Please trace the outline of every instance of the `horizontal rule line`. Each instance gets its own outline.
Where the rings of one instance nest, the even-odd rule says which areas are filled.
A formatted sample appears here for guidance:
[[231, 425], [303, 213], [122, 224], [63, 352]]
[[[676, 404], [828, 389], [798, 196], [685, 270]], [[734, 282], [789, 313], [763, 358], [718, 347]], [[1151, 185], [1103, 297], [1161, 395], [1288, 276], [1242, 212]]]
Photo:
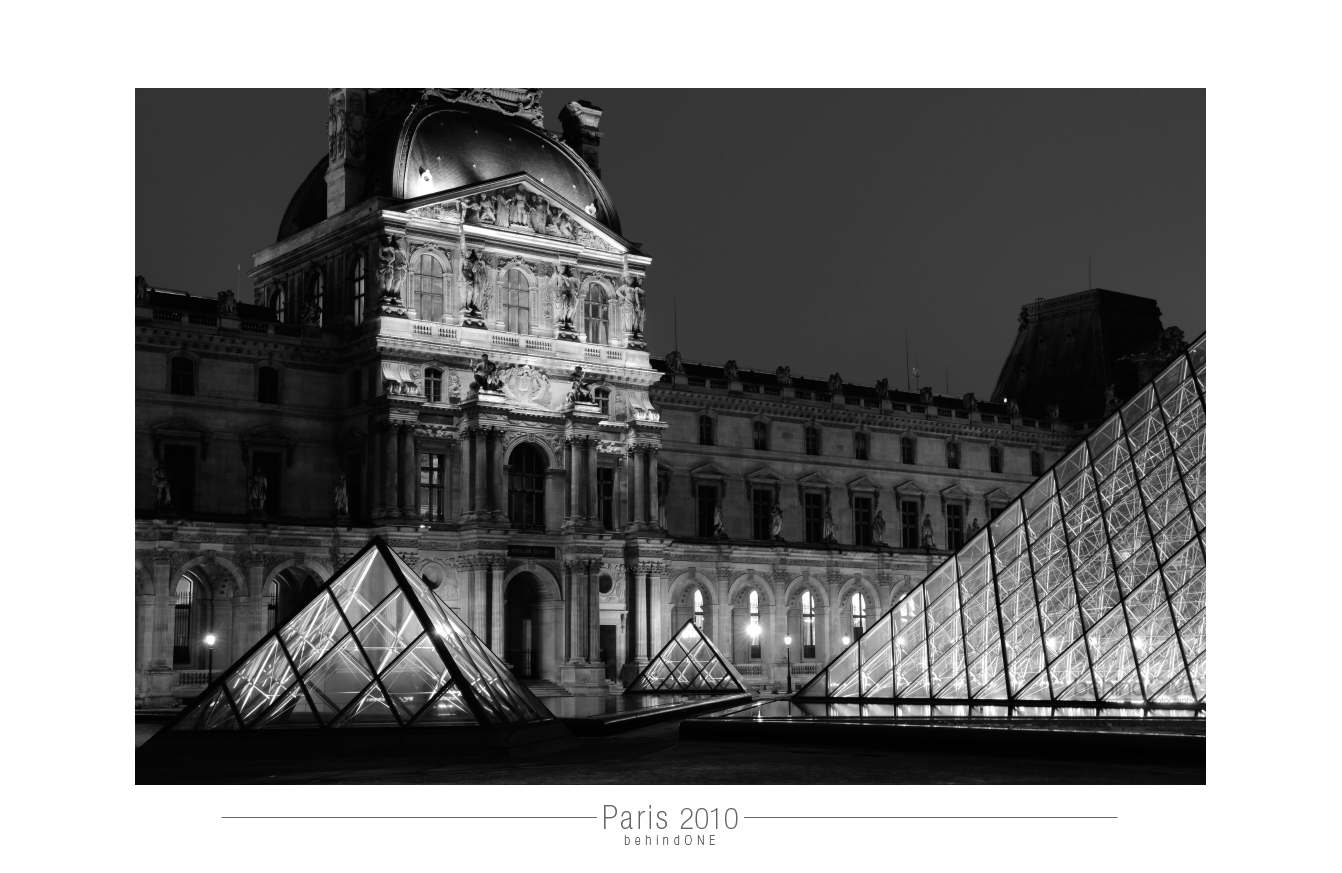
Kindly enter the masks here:
[[596, 820], [598, 816], [221, 816], [222, 819], [264, 819], [268, 820], [289, 819], [318, 820], [334, 820], [413, 819], [494, 819], [505, 820], [528, 819], [573, 819]]
[[1104, 819], [1117, 819], [1119, 816], [950, 816], [874, 816], [854, 815], [852, 816], [741, 816], [746, 819], [792, 819], [809, 820], [832, 819], [949, 819], [953, 820], [968, 819], [1040, 820], [1075, 819], [1097, 820]]

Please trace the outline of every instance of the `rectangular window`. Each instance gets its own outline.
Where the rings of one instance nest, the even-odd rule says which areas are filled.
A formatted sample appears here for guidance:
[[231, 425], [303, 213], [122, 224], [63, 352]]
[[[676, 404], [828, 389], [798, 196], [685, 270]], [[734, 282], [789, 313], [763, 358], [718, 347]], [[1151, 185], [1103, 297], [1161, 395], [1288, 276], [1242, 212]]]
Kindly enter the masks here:
[[173, 357], [171, 361], [171, 374], [170, 393], [177, 395], [195, 396], [195, 365], [191, 359], [182, 357]]
[[165, 445], [162, 450], [164, 466], [168, 476], [173, 507], [180, 513], [189, 513], [195, 510], [194, 497], [196, 450], [194, 446]]
[[708, 416], [700, 416], [699, 421], [699, 441], [701, 445], [714, 446], [713, 419]]
[[280, 403], [279, 392], [279, 371], [272, 367], [261, 367], [258, 371], [258, 401], [262, 403], [275, 404]]
[[949, 441], [946, 445], [947, 453], [947, 466], [951, 469], [960, 469], [960, 447], [958, 443]]
[[718, 490], [715, 485], [698, 485], [697, 490], [697, 535], [701, 537], [711, 537], [714, 532], [714, 517], [717, 500]]
[[956, 551], [964, 545], [964, 507], [957, 504], [948, 504], [946, 508], [947, 528], [947, 549]]
[[804, 498], [804, 538], [807, 543], [823, 543], [824, 532], [824, 495], [819, 493], [805, 493]]
[[919, 505], [917, 500], [901, 500], [900, 505], [901, 543], [903, 548], [918, 548], [920, 544], [919, 539]]
[[751, 493], [752, 517], [752, 538], [756, 540], [766, 540], [770, 538], [770, 529], [774, 494], [772, 490], [766, 489], [753, 489]]
[[854, 522], [854, 544], [860, 546], [872, 546], [872, 522], [873, 514], [872, 507], [873, 501], [871, 497], [860, 496], [853, 499]]
[[601, 521], [604, 528], [611, 531], [615, 530], [614, 519], [615, 519], [614, 502], [615, 469], [610, 467], [598, 467], [598, 481], [600, 504]]
[[805, 431], [805, 452], [809, 455], [820, 455], [820, 434], [818, 428], [808, 428]]
[[252, 457], [253, 475], [259, 473], [266, 477], [266, 497], [263, 510], [270, 516], [281, 514], [283, 505], [282, 496], [282, 456], [280, 452], [254, 451]]
[[432, 521], [444, 522], [446, 513], [444, 480], [445, 468], [445, 456], [441, 454], [428, 453], [420, 455], [420, 512], [421, 518]]

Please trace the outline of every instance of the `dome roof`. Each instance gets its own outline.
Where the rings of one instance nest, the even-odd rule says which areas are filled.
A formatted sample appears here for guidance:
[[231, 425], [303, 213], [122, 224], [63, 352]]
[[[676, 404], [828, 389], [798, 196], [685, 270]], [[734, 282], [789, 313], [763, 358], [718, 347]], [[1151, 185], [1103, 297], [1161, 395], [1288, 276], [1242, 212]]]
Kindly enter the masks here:
[[[621, 226], [613, 203], [597, 176], [576, 152], [553, 135], [521, 118], [463, 103], [437, 100], [404, 106], [373, 121], [369, 127], [365, 197], [380, 195], [405, 200], [526, 172], [566, 199], [576, 212], [585, 212], [618, 234]], [[281, 240], [325, 219], [325, 175], [327, 160], [324, 156], [309, 174], [291, 200], [278, 233]]]

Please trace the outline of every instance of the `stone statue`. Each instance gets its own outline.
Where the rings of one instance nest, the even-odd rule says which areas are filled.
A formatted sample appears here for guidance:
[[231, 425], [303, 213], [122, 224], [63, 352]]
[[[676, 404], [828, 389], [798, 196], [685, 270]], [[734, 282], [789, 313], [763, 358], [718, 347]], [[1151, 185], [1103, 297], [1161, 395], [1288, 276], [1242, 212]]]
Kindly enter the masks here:
[[1020, 312], [1018, 316], [1019, 322], [1018, 330], [1023, 330], [1029, 325], [1028, 306], [1022, 305]]
[[573, 275], [570, 265], [564, 265], [559, 268], [551, 279], [556, 305], [556, 313], [560, 330], [572, 334], [574, 330], [573, 323], [579, 305], [578, 294], [578, 279]]
[[498, 392], [502, 390], [502, 384], [497, 365], [489, 359], [488, 354], [482, 352], [480, 360], [473, 367], [474, 379], [473, 388], [477, 391], [485, 391]]
[[152, 481], [156, 491], [156, 504], [158, 508], [172, 509], [172, 502], [170, 480], [166, 469], [161, 465], [156, 465], [152, 472]]
[[528, 224], [535, 233], [544, 233], [547, 227], [548, 205], [546, 201], [537, 194], [527, 194], [526, 199], [528, 218]]
[[1121, 405], [1115, 393], [1115, 385], [1111, 383], [1105, 388], [1104, 409], [1103, 415], [1108, 416], [1117, 411]]
[[455, 371], [450, 371], [448, 375], [448, 386], [447, 395], [450, 402], [459, 402], [460, 398], [460, 378]]
[[827, 544], [838, 544], [834, 534], [834, 522], [830, 507], [826, 505], [823, 517], [823, 541]]
[[783, 541], [782, 533], [783, 519], [781, 505], [776, 501], [771, 509], [770, 532], [771, 538], [776, 541]]
[[828, 383], [828, 391], [832, 394], [843, 394], [843, 381], [840, 373], [836, 372], [829, 376]]
[[558, 216], [556, 223], [556, 227], [559, 235], [564, 238], [571, 239], [576, 239], [576, 228], [572, 220], [564, 210], [557, 210]]
[[778, 366], [775, 372], [776, 380], [780, 386], [791, 386], [793, 381], [790, 372], [790, 366]]
[[616, 296], [624, 323], [631, 339], [641, 339], [644, 323], [645, 315], [643, 303], [643, 292], [636, 279], [627, 273], [621, 276], [621, 283], [616, 292]]
[[137, 275], [135, 280], [136, 284], [136, 300], [137, 304], [148, 304], [150, 297], [150, 288], [142, 275]]
[[678, 351], [673, 350], [665, 356], [666, 363], [669, 371], [674, 374], [684, 374], [685, 371], [682, 357]]
[[965, 410], [974, 411], [978, 408], [976, 398], [974, 392], [968, 392], [963, 395], [962, 400]]
[[888, 378], [882, 378], [876, 382], [875, 387], [877, 398], [883, 401], [888, 399], [889, 395], [889, 382]]
[[725, 529], [723, 515], [723, 506], [721, 497], [720, 496], [714, 507], [713, 522], [714, 527], [713, 534], [714, 538], [729, 539]]
[[384, 236], [384, 241], [379, 251], [379, 259], [378, 278], [381, 301], [396, 307], [401, 307], [401, 294], [408, 272], [408, 262], [405, 254], [394, 237], [388, 234]]
[[1011, 400], [1009, 404], [1009, 413], [1014, 416], [1015, 415], [1020, 415], [1021, 413], [1020, 408], [1018, 404], [1015, 400]]
[[230, 289], [218, 293], [217, 313], [222, 316], [237, 316], [237, 305], [235, 295], [233, 291]]
[[976, 517], [972, 519], [971, 524], [969, 530], [970, 535], [976, 534], [980, 529], [980, 525]]
[[732, 359], [727, 361], [724, 367], [724, 373], [727, 380], [731, 381], [735, 381], [739, 380], [740, 374], [736, 360]]
[[321, 311], [320, 304], [313, 292], [309, 291], [304, 299], [300, 319], [302, 324], [313, 326], [320, 326], [321, 322]]
[[931, 387], [922, 387], [920, 390], [920, 398], [923, 405], [932, 405], [933, 401], [933, 391]]
[[926, 514], [922, 526], [922, 538], [921, 547], [928, 550], [935, 548], [933, 540], [934, 534], [930, 514]]
[[463, 314], [469, 314], [476, 317], [480, 317], [480, 306], [483, 296], [483, 291], [486, 278], [486, 266], [481, 260], [476, 250], [472, 249], [462, 261], [461, 272], [463, 281], [462, 285], [463, 299]]
[[344, 517], [349, 515], [349, 504], [346, 478], [342, 472], [336, 479], [334, 485], [334, 497], [337, 516]]
[[575, 367], [570, 377], [570, 389], [567, 395], [567, 403], [593, 403], [593, 398], [582, 367], [580, 365]]
[[883, 517], [883, 513], [878, 509], [872, 521], [872, 536], [874, 544], [879, 546], [885, 544], [883, 539], [886, 528], [886, 523]]
[[1057, 421], [1060, 420], [1060, 407], [1056, 404], [1049, 404], [1046, 411], [1048, 418], [1053, 421]]
[[646, 313], [644, 299], [645, 293], [639, 280], [635, 277], [630, 291], [633, 313], [633, 328], [636, 335], [641, 337], [645, 327]]
[[248, 491], [248, 502], [250, 510], [264, 512], [268, 486], [268, 480], [261, 472], [255, 472], [249, 480]]

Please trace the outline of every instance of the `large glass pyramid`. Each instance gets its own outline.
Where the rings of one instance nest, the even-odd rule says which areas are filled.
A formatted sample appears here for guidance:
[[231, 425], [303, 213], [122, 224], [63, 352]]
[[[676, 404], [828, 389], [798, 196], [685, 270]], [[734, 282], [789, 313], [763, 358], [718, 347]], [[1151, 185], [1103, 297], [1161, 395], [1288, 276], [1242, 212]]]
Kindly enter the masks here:
[[1205, 335], [1030, 487], [963, 548], [907, 594], [798, 692], [797, 698], [932, 704], [932, 714], [990, 702], [1052, 708], [1058, 714], [1094, 715], [1098, 708], [1206, 712], [1206, 526]]
[[626, 693], [671, 692], [719, 693], [740, 693], [748, 691], [744, 679], [691, 619], [680, 630], [658, 653], [626, 689]]
[[211, 731], [461, 726], [508, 727], [551, 720], [555, 718], [380, 537], [375, 537], [293, 618], [266, 636], [223, 674], [166, 729], [174, 731]]

